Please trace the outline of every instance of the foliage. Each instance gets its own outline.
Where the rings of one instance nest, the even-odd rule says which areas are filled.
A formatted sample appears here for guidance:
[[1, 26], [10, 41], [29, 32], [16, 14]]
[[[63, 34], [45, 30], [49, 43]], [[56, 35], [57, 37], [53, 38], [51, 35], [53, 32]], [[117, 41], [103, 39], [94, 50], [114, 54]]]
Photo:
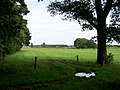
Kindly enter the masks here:
[[[104, 60], [106, 64], [108, 63], [107, 60], [106, 40], [109, 42], [115, 40], [118, 42], [120, 41], [120, 24], [119, 26], [120, 18], [120, 1], [118, 0], [63, 0], [65, 1], [57, 2], [53, 2], [48, 6], [48, 10], [53, 16], [56, 15], [64, 15], [65, 18], [63, 19], [68, 20], [77, 20], [82, 27], [83, 30], [91, 30], [96, 29], [97, 31], [97, 37], [98, 45], [97, 63], [102, 65]], [[111, 24], [109, 25], [106, 24], [106, 20], [109, 13], [110, 13], [111, 20]]]
[[74, 42], [74, 46], [77, 48], [95, 48], [96, 46], [96, 45], [92, 39], [88, 40], [85, 38], [77, 38]]
[[107, 57], [109, 62], [110, 63], [108, 64], [113, 63], [114, 59], [113, 55], [114, 56], [112, 53], [108, 53]]
[[43, 41], [43, 44], [41, 44], [41, 47], [46, 47], [46, 45]]
[[[73, 19], [77, 20], [82, 27], [83, 31], [86, 29], [91, 30], [95, 28], [96, 30], [97, 28], [97, 23], [98, 25], [97, 20], [98, 18], [96, 16], [97, 12], [101, 12], [96, 10], [98, 8], [94, 6], [98, 6], [101, 2], [102, 6], [103, 7], [98, 7], [104, 10], [103, 11], [105, 15], [106, 18], [109, 12], [111, 13], [111, 22], [113, 24], [109, 24], [108, 29], [108, 32], [112, 32], [109, 29], [114, 30], [114, 32], [119, 31], [118, 28], [120, 28], [119, 25], [119, 19], [120, 9], [119, 11], [120, 7], [119, 7], [120, 5], [119, 0], [113, 0], [109, 1], [105, 0], [101, 0], [98, 2], [95, 0], [77, 0], [79, 1], [73, 0], [66, 0], [59, 2], [60, 1], [56, 2], [52, 2], [48, 7], [48, 11], [54, 16], [55, 15], [64, 15], [64, 19], [62, 20], [75, 20]], [[118, 34], [120, 33], [115, 33]], [[112, 35], [111, 37], [113, 37]], [[110, 11], [111, 9], [111, 12]], [[115, 41], [115, 38], [114, 39]]]
[[87, 44], [88, 48], [96, 48], [96, 43], [91, 39], [89, 40], [88, 40], [86, 44]]
[[3, 0], [1, 1], [0, 2], [0, 28], [1, 26], [0, 31], [0, 53], [10, 54], [20, 50], [23, 44], [28, 45], [29, 43], [30, 38], [31, 38], [29, 30], [27, 27], [27, 19], [26, 21], [23, 17], [25, 14], [26, 16], [28, 12], [29, 14], [28, 8], [27, 10], [27, 6], [24, 1], [25, 0]]
[[30, 46], [32, 49], [34, 45], [33, 44], [32, 42]]
[[106, 35], [107, 33], [107, 42], [108, 42], [112, 43], [115, 39], [119, 44], [120, 42], [120, 26], [116, 27], [108, 27], [107, 30]]

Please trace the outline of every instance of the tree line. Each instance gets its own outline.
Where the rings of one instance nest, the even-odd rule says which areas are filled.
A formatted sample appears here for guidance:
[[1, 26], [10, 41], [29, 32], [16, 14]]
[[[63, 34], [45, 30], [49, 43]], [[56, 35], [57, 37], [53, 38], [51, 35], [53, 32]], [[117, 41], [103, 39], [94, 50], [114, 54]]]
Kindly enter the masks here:
[[23, 18], [23, 17], [29, 13], [29, 11], [26, 4], [25, 4], [24, 0], [1, 0], [0, 3], [0, 59], [2, 56], [4, 60], [5, 55], [8, 54], [14, 53], [18, 51], [20, 51], [20, 48], [21, 50], [23, 44], [25, 45], [29, 45], [29, 41], [31, 38], [29, 30], [27, 27], [27, 20]]

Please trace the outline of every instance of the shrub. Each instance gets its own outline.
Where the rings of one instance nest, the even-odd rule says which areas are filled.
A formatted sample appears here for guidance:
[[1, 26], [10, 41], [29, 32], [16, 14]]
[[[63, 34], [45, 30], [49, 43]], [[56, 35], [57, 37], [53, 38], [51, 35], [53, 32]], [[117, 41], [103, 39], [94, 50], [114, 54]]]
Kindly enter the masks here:
[[114, 59], [113, 55], [114, 56], [112, 53], [108, 53], [107, 57], [108, 59], [109, 64], [112, 63], [113, 63]]

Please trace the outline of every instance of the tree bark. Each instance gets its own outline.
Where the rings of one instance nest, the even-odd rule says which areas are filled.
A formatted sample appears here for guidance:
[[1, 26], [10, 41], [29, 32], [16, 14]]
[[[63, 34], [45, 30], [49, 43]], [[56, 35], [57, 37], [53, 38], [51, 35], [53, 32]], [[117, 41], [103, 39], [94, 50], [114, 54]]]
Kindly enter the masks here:
[[102, 64], [100, 65], [104, 66], [102, 65], [106, 63], [107, 65], [107, 55], [106, 42], [106, 37], [105, 36], [107, 35], [103, 35], [106, 33], [104, 31], [98, 30], [98, 43], [97, 56], [97, 64]]
[[101, 0], [95, 0], [96, 11], [97, 15], [97, 20], [98, 24], [96, 30], [97, 28], [97, 32], [98, 36], [97, 34], [98, 38], [97, 36], [98, 43], [97, 56], [97, 64], [101, 64], [103, 66], [104, 63], [107, 63], [107, 57], [106, 42], [106, 17], [108, 13], [107, 11], [106, 13], [107, 8], [105, 11], [103, 10]]
[[108, 63], [107, 59], [107, 55], [106, 42], [106, 20], [103, 15], [103, 19], [102, 17], [100, 21], [99, 19], [97, 31], [98, 37], [97, 36], [98, 41], [98, 45], [97, 54], [97, 64], [101, 64], [103, 67], [103, 64], [107, 64]]

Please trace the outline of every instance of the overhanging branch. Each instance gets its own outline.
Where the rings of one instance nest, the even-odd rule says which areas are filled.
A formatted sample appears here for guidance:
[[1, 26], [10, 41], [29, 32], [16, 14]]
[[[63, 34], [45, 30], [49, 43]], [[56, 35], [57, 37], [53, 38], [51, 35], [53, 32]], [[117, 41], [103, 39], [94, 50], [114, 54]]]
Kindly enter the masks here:
[[91, 20], [87, 18], [86, 19], [96, 30], [97, 28], [97, 21], [96, 23]]
[[104, 12], [103, 10], [104, 13], [106, 19], [112, 7], [113, 0], [107, 0], [106, 4], [104, 8]]

